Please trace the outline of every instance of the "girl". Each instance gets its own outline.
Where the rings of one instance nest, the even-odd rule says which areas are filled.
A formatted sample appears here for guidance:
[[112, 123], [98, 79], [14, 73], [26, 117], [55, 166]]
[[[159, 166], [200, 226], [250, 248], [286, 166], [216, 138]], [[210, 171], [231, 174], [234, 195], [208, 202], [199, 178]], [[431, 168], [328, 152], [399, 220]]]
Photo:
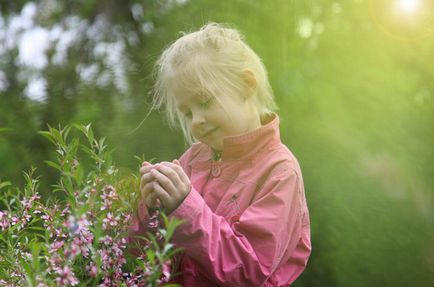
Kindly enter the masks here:
[[280, 140], [279, 131], [279, 119], [264, 65], [259, 58], [245, 42], [238, 31], [220, 24], [211, 23], [192, 33], [184, 34], [164, 51], [156, 65], [156, 81], [154, 89], [154, 109], [164, 106], [170, 123], [178, 123], [191, 146], [178, 160], [151, 165], [145, 161], [141, 169], [141, 201], [130, 228], [130, 236], [145, 235], [151, 211], [161, 203], [169, 217], [181, 218], [185, 222], [174, 232], [173, 243], [184, 251], [179, 263], [181, 284], [188, 287], [227, 286], [289, 286], [304, 270], [311, 251], [309, 215], [304, 192], [302, 175], [296, 158]]

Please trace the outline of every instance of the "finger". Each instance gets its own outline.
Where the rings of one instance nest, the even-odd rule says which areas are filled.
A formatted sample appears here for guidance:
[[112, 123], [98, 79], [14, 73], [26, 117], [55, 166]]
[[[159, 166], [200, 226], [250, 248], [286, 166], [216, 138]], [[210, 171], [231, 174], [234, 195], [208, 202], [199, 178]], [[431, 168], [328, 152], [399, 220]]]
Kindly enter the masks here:
[[150, 182], [154, 180], [154, 178], [150, 173], [146, 173], [141, 176], [140, 183], [140, 189], [142, 189], [146, 183]]
[[150, 173], [158, 182], [164, 190], [171, 194], [175, 191], [175, 187], [171, 180], [164, 174], [158, 170], [156, 169], [152, 169]]
[[[164, 162], [160, 163], [163, 164], [167, 166], [169, 166], [174, 169], [177, 173], [179, 178], [180, 178], [181, 182], [185, 183], [190, 183], [190, 179], [189, 178], [186, 174], [181, 166], [172, 162]], [[179, 161], [178, 162], [179, 164]]]
[[141, 194], [141, 198], [144, 199], [146, 199], [151, 192], [152, 194], [153, 188], [153, 182], [150, 182], [148, 183], [140, 190]]
[[158, 197], [156, 192], [152, 192], [150, 193], [149, 193], [145, 200], [145, 204], [150, 208], [154, 208], [157, 207]]
[[153, 167], [153, 165], [145, 165], [147, 166], [142, 166], [140, 169], [140, 173], [143, 174], [148, 173]]
[[142, 166], [150, 165], [150, 163], [146, 161], [143, 161]]
[[176, 170], [174, 170], [172, 166], [168, 165], [170, 163], [166, 162], [162, 162], [161, 164], [157, 164], [155, 167], [158, 171], [162, 173], [171, 180], [173, 185], [176, 186], [177, 186], [183, 183], [182, 182]]
[[171, 201], [171, 197], [170, 196], [165, 189], [161, 186], [159, 182], [153, 182], [153, 189], [156, 194], [158, 198], [161, 202], [163, 206], [170, 206]]

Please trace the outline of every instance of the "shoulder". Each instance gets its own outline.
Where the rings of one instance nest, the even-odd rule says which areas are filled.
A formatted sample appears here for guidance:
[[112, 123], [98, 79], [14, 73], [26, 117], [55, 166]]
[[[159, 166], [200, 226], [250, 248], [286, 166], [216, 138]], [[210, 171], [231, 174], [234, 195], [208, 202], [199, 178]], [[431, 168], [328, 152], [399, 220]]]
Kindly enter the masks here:
[[259, 157], [257, 159], [257, 164], [261, 164], [261, 165], [269, 167], [269, 171], [276, 175], [289, 170], [293, 170], [298, 171], [300, 170], [300, 166], [298, 160], [288, 147], [284, 143], [279, 143], [270, 148]]
[[261, 156], [257, 158], [253, 166], [262, 172], [260, 178], [262, 179], [260, 185], [266, 181], [272, 179], [279, 179], [291, 177], [302, 178], [301, 173], [301, 169], [299, 163], [297, 159], [287, 146], [282, 143], [279, 143]]

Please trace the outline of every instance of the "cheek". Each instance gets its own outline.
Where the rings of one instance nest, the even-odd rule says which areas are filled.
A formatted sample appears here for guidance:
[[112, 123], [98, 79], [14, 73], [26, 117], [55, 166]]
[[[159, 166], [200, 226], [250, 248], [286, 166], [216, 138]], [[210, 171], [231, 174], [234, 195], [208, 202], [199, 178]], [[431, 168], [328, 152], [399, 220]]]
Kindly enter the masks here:
[[197, 132], [195, 132], [194, 128], [193, 130], [192, 128], [191, 133], [195, 139], [198, 139], [198, 135]]

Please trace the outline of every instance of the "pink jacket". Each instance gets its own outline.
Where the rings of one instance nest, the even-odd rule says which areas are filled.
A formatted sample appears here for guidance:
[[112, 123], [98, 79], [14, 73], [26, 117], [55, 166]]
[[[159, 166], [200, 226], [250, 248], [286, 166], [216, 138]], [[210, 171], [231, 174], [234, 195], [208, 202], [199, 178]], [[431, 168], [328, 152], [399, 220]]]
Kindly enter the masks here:
[[[307, 263], [311, 250], [309, 213], [306, 202], [302, 177], [299, 165], [295, 157], [280, 140], [278, 115], [275, 116], [257, 130], [238, 136], [225, 138], [221, 161], [212, 161], [212, 149], [201, 143], [193, 144], [179, 159], [184, 170], [191, 180], [192, 190], [182, 203], [170, 216], [180, 218], [186, 222], [175, 231], [173, 238], [175, 246], [183, 248], [184, 252], [180, 262], [182, 285], [188, 287], [229, 286], [288, 286], [302, 273]], [[144, 234], [147, 219], [145, 210], [138, 210], [138, 214], [130, 227], [131, 237], [135, 234]], [[147, 208], [141, 203], [140, 209]]]

